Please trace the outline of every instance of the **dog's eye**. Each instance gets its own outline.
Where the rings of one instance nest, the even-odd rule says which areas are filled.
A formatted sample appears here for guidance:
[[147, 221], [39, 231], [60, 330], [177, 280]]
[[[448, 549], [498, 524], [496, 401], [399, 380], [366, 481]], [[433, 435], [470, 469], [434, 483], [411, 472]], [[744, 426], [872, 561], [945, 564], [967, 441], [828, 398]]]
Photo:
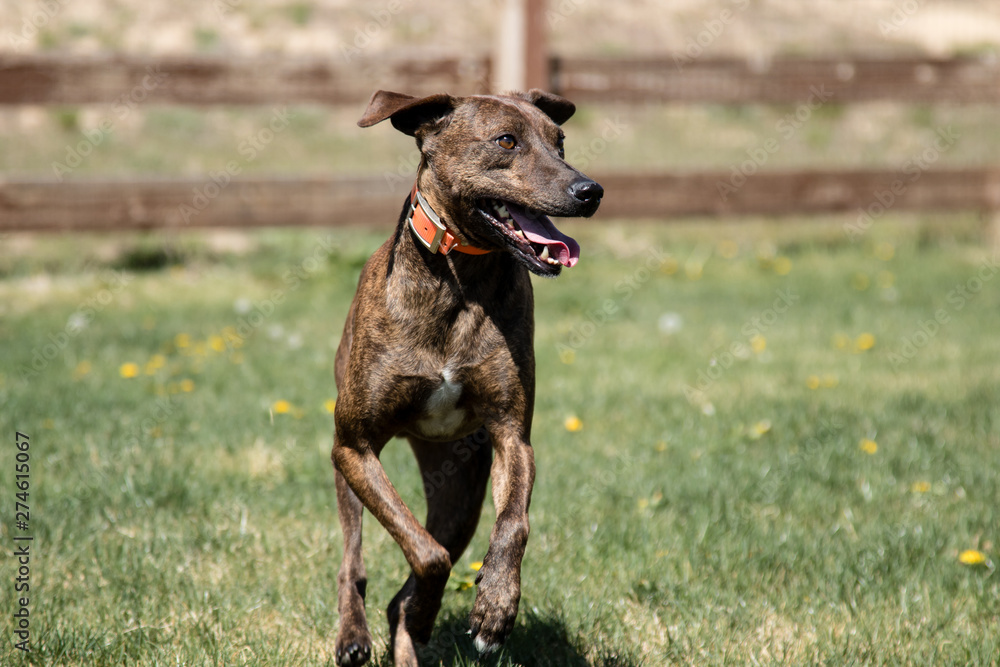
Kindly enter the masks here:
[[506, 150], [512, 150], [516, 147], [517, 143], [514, 137], [510, 135], [504, 135], [495, 140], [497, 145]]
[[564, 140], [564, 136], [561, 135], [557, 137], [556, 144], [560, 157], [563, 158], [565, 157]]

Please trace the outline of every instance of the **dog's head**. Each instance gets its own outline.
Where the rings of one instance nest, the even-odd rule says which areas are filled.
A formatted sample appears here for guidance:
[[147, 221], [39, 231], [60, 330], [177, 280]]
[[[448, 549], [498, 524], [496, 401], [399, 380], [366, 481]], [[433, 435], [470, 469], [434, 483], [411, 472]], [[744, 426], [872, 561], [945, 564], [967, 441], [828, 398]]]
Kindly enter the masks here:
[[506, 250], [537, 275], [553, 276], [577, 263], [580, 246], [570, 237], [561, 233], [546, 216], [589, 217], [597, 211], [604, 188], [565, 162], [561, 124], [573, 116], [575, 105], [563, 98], [534, 88], [526, 93], [461, 97], [439, 94], [421, 98], [385, 91], [376, 91], [358, 125], [365, 128], [389, 118], [396, 129], [415, 138], [440, 195], [437, 202], [438, 213], [471, 244], [486, 248]]

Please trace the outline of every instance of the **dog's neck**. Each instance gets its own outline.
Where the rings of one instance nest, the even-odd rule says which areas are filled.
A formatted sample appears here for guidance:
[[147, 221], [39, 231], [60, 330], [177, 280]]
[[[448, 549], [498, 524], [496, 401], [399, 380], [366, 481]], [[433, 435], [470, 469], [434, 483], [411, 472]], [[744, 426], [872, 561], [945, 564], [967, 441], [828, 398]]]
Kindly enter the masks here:
[[[521, 285], [531, 294], [531, 283], [528, 271], [507, 252], [495, 251], [477, 255], [459, 252], [431, 253], [410, 226], [412, 192], [400, 218], [400, 224], [394, 239], [390, 240], [392, 259], [389, 264], [388, 290], [397, 306], [423, 303], [423, 308], [430, 307], [427, 302], [434, 302], [433, 310], [448, 309], [490, 300], [501, 303], [507, 300], [508, 295], [518, 293], [516, 286]], [[439, 190], [445, 186], [437, 182], [431, 172], [418, 173], [416, 185], [431, 209], [440, 213], [441, 222], [448, 221], [449, 230], [454, 228], [450, 221], [453, 216], [459, 214], [438, 203], [448, 200]], [[397, 275], [407, 277], [402, 283], [396, 280]], [[396, 271], [404, 266], [402, 273]]]

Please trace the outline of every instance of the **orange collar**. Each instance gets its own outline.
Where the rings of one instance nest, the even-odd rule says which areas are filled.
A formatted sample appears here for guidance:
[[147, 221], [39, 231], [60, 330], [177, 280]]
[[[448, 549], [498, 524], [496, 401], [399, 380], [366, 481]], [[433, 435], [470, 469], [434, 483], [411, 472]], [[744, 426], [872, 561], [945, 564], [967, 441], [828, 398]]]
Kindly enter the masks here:
[[471, 255], [480, 255], [492, 252], [490, 250], [462, 244], [454, 234], [439, 217], [419, 191], [415, 181], [410, 197], [410, 211], [407, 217], [407, 222], [421, 243], [432, 253], [439, 253], [446, 255], [452, 250]]

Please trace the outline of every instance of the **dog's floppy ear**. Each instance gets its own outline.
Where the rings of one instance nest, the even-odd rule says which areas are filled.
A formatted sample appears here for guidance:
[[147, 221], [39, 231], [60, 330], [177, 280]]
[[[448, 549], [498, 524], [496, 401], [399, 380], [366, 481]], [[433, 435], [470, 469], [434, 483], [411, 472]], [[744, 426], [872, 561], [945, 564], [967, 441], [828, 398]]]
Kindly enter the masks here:
[[554, 121], [557, 125], [561, 125], [571, 117], [575, 112], [576, 107], [572, 102], [560, 96], [538, 89], [531, 89], [527, 93], [523, 93], [522, 97], [536, 106]]
[[418, 98], [400, 93], [381, 90], [374, 93], [364, 114], [358, 122], [359, 127], [369, 127], [389, 118], [396, 129], [413, 137], [419, 128], [425, 124], [439, 120], [452, 112], [456, 105], [456, 99], [445, 93], [436, 94], [422, 98]]

